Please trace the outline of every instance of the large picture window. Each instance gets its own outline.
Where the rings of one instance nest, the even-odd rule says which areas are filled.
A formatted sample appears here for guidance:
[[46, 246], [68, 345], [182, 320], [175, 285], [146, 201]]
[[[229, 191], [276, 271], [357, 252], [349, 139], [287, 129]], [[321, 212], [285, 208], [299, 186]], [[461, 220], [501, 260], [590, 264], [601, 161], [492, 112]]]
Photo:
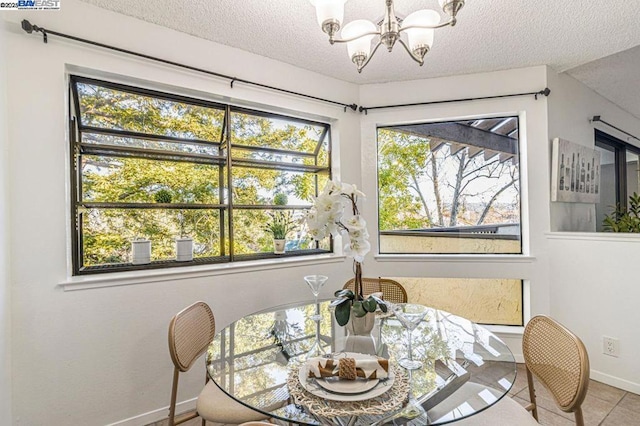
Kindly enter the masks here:
[[522, 253], [520, 218], [520, 181], [518, 117], [502, 117], [471, 120], [379, 127], [377, 131], [378, 149], [379, 229], [379, 253], [438, 254], [517, 254]]
[[[330, 176], [330, 132], [327, 124], [247, 109], [81, 77], [71, 76], [71, 120], [73, 264], [75, 274], [82, 274], [226, 262], [323, 253], [331, 251], [331, 241], [314, 242], [300, 226], [300, 219]], [[132, 245], [133, 241], [151, 245], [151, 259], [143, 264], [133, 264]], [[274, 223], [285, 224], [287, 241], [284, 254], [274, 254]], [[176, 259], [176, 238], [191, 240], [193, 259], [181, 262]]]

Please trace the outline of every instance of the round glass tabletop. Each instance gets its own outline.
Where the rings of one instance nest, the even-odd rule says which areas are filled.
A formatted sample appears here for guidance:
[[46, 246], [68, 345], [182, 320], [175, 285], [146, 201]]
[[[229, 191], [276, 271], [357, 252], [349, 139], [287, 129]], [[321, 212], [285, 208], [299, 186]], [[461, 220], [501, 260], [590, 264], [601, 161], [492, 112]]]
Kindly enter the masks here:
[[[491, 406], [508, 393], [516, 378], [516, 365], [512, 354], [506, 344], [484, 327], [455, 315], [431, 308], [412, 333], [412, 351], [408, 354], [407, 331], [393, 315], [379, 315], [376, 319], [374, 329], [366, 336], [353, 336], [335, 322], [328, 301], [319, 304], [321, 319], [317, 322], [310, 319], [316, 312], [316, 304], [308, 303], [279, 307], [244, 317], [220, 331], [215, 337], [208, 350], [207, 359], [208, 374], [222, 390], [241, 403], [277, 419], [302, 425], [337, 424], [373, 425], [377, 424], [438, 425], [450, 423], [477, 413]], [[374, 354], [389, 359], [389, 363], [407, 376], [412, 404], [417, 406], [420, 412], [411, 412], [406, 406], [391, 409], [383, 414], [356, 414], [339, 418], [325, 418], [306, 405], [293, 400], [287, 381], [292, 371], [296, 373], [310, 355], [308, 349], [319, 347], [326, 353], [357, 352]], [[398, 362], [411, 356], [422, 363], [422, 367], [409, 372], [398, 366]], [[336, 402], [320, 398], [316, 403], [329, 406]]]

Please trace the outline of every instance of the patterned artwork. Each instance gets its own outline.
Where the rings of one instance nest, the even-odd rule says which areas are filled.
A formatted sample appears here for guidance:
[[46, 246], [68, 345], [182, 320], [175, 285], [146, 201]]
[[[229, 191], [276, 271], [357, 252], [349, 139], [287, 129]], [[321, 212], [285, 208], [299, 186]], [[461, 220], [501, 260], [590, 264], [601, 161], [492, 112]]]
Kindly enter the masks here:
[[552, 175], [551, 200], [559, 202], [592, 203], [598, 203], [600, 199], [600, 153], [594, 149], [579, 145], [563, 139], [554, 138], [552, 148]]

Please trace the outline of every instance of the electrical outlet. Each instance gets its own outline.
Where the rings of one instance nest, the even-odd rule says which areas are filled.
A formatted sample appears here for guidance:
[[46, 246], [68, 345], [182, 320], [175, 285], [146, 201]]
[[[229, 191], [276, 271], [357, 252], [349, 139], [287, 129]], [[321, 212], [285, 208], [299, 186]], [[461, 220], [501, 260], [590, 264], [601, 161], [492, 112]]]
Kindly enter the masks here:
[[605, 336], [603, 336], [603, 354], [615, 357], [619, 357], [619, 339]]

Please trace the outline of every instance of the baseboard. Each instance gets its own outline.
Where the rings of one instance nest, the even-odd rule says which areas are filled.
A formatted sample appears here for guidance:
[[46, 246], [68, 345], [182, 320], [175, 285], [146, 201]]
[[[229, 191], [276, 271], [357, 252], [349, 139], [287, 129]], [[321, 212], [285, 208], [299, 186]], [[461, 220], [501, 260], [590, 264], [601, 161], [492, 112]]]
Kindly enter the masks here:
[[[110, 424], [106, 426], [143, 426], [166, 419], [170, 408], [167, 406], [159, 409], [142, 414]], [[187, 412], [196, 408], [197, 397], [189, 400], [181, 402], [176, 405], [176, 412], [179, 413]]]
[[597, 371], [591, 369], [590, 374], [590, 378], [596, 381], [628, 391], [636, 394], [640, 394], [640, 383], [637, 383], [626, 380]]

